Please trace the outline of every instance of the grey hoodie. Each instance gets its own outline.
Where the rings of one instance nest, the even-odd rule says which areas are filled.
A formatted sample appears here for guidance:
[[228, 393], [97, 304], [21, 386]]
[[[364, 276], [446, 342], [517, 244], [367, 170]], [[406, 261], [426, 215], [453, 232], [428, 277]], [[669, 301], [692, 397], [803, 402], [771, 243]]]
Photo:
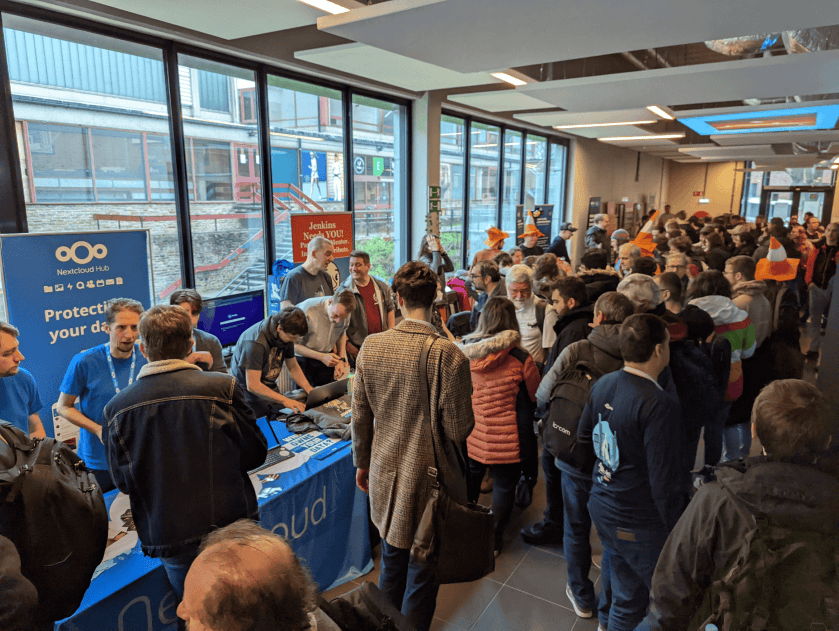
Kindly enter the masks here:
[[548, 405], [551, 393], [561, 374], [567, 368], [575, 364], [580, 360], [590, 359], [593, 354], [594, 363], [604, 374], [618, 370], [624, 365], [619, 346], [619, 335], [620, 325], [614, 324], [603, 324], [593, 329], [587, 339], [574, 342], [566, 347], [542, 380], [537, 391], [537, 402], [540, 407]]

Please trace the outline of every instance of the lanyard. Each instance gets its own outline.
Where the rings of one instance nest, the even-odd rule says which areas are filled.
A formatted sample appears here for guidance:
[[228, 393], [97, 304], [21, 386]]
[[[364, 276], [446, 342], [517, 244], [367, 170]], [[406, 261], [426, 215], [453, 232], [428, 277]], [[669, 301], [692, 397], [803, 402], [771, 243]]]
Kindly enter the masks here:
[[[104, 344], [105, 352], [109, 368], [111, 373], [113, 384], [117, 394], [120, 390], [116, 376], [115, 368], [111, 356], [109, 343]], [[136, 346], [132, 352], [132, 360], [130, 368], [129, 379], [127, 385], [131, 385], [133, 381], [136, 362]]]

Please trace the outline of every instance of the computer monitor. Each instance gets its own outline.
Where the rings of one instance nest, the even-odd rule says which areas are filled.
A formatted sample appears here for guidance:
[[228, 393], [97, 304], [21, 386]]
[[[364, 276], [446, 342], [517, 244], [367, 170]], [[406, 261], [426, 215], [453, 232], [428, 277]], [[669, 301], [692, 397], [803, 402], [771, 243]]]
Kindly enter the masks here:
[[199, 317], [197, 328], [216, 336], [224, 348], [234, 346], [243, 332], [264, 319], [264, 292], [259, 290], [216, 298], [203, 300], [203, 309]]

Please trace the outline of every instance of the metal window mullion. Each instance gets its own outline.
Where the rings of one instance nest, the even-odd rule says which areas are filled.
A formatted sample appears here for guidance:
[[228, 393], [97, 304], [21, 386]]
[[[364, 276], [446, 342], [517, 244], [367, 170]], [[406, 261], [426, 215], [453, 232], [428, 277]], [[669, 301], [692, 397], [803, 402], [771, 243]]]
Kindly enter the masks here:
[[[173, 43], [162, 50], [169, 108], [170, 133], [172, 152], [172, 167], [175, 186], [175, 202], [179, 248], [183, 286], [187, 288], [195, 288], [195, 275], [189, 206], [185, 146], [178, 66], [177, 47]], [[197, 189], [195, 191], [197, 200]]]
[[468, 257], [467, 246], [469, 231], [469, 188], [471, 176], [471, 118], [464, 118], [464, 161], [463, 212], [463, 228], [461, 254], [464, 268], [468, 268], [469, 264]]
[[527, 139], [528, 135], [526, 131], [522, 133], [521, 154], [520, 156], [521, 162], [519, 200], [518, 204], [523, 206], [524, 202], [526, 173], [526, 155]]
[[505, 127], [499, 126], [499, 159], [497, 175], [498, 179], [497, 192], [496, 225], [500, 230], [502, 223], [502, 214], [503, 194], [504, 192], [503, 185], [504, 146], [506, 129]]
[[257, 107], [252, 109], [252, 113], [256, 110], [256, 120], [258, 127], [258, 136], [260, 140], [259, 153], [261, 157], [261, 174], [263, 210], [263, 236], [265, 252], [266, 278], [273, 273], [273, 266], [275, 259], [274, 205], [273, 190], [272, 153], [271, 143], [267, 78], [268, 72], [265, 66], [260, 66], [257, 72], [257, 89], [255, 93], [257, 101]]
[[542, 204], [547, 204], [548, 192], [548, 187], [550, 159], [550, 139], [547, 137], [545, 137], [545, 146], [546, 150], [545, 163], [545, 169], [543, 191], [543, 195]]
[[341, 92], [342, 96], [343, 137], [344, 143], [344, 194], [345, 204], [352, 215], [353, 235], [353, 248], [355, 248], [356, 238], [356, 222], [354, 192], [354, 173], [353, 164], [354, 158], [353, 149], [352, 126], [352, 95], [349, 87], [344, 87]]

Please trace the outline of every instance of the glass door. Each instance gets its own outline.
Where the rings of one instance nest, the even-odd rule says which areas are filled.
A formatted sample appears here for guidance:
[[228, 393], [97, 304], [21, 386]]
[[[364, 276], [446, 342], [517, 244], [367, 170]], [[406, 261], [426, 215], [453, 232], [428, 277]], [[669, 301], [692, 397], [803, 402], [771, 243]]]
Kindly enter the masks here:
[[801, 223], [806, 212], [812, 212], [814, 216], [821, 220], [823, 216], [825, 197], [825, 192], [800, 192], [798, 203], [796, 207], [799, 223]]
[[768, 198], [768, 204], [765, 208], [765, 212], [767, 219], [771, 219], [775, 217], [779, 217], [783, 219], [784, 223], [787, 223], [791, 215], [791, 211], [793, 207], [793, 191], [765, 191]]

